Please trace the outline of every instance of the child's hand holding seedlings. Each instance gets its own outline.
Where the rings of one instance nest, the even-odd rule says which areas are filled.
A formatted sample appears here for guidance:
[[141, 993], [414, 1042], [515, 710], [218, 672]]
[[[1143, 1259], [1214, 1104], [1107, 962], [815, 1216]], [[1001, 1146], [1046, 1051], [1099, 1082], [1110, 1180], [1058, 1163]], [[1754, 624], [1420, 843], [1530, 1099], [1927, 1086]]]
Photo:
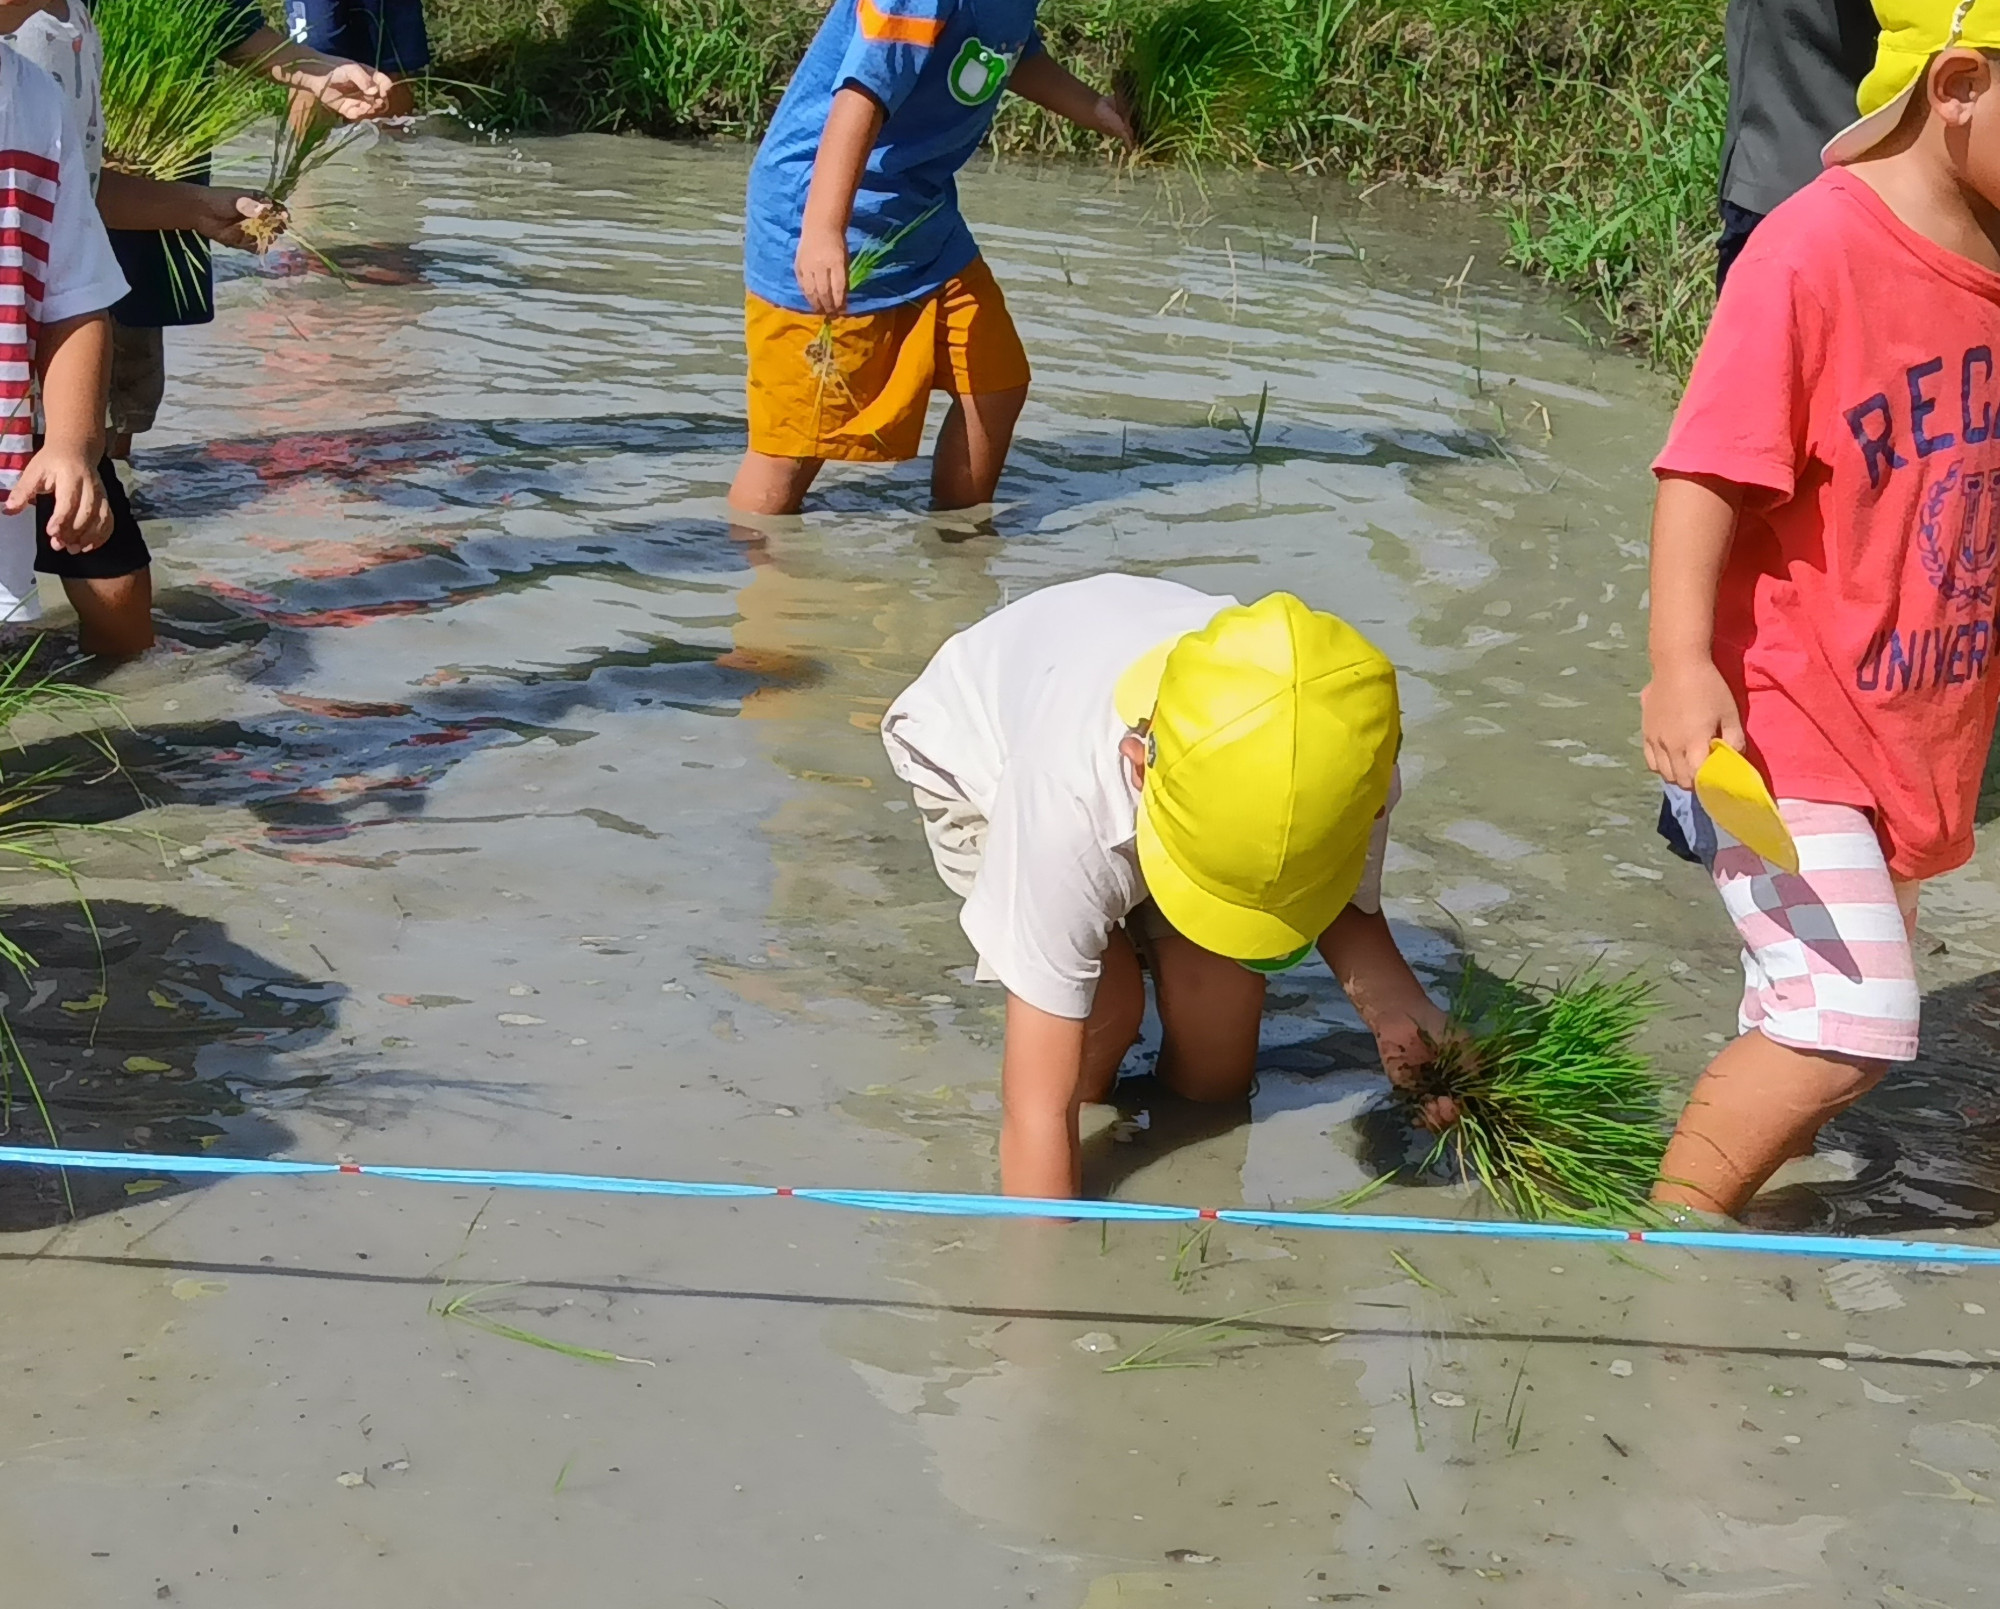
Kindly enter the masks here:
[[1746, 744], [1742, 716], [1733, 692], [1713, 661], [1713, 637], [1719, 580], [1730, 548], [1744, 491], [1740, 485], [1707, 476], [1664, 476], [1659, 484], [1652, 535], [1650, 650], [1653, 678], [1641, 695], [1644, 750], [1647, 766], [1669, 783], [1688, 789], [1716, 739], [1741, 752]]
[[311, 96], [344, 121], [353, 122], [382, 116], [388, 109], [396, 84], [388, 74], [354, 61], [335, 61], [324, 58], [307, 58], [295, 65], [283, 81]]
[[[1396, 943], [1384, 915], [1349, 905], [1320, 939], [1318, 949], [1376, 1041], [1385, 1072], [1391, 1084], [1400, 1089], [1422, 1088], [1425, 1071], [1436, 1061], [1440, 1048], [1457, 1036], [1443, 1010], [1427, 995]], [[1419, 1111], [1427, 1127], [1441, 1131], [1457, 1120], [1457, 1108], [1449, 1098], [1438, 1097], [1424, 1101]]]
[[[258, 192], [201, 185], [190, 209], [189, 221], [194, 230], [214, 242], [242, 250], [257, 251], [284, 228], [286, 210]], [[248, 225], [261, 220], [259, 228], [253, 231]]]

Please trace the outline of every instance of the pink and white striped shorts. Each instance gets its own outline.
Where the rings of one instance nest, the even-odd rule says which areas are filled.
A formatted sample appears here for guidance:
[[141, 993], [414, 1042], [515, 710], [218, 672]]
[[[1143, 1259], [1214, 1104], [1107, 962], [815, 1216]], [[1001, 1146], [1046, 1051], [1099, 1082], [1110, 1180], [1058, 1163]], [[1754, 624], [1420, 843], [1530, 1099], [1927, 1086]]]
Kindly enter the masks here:
[[1917, 1053], [1920, 1001], [1912, 949], [1920, 884], [1892, 878], [1873, 826], [1864, 812], [1849, 806], [1781, 798], [1778, 808], [1797, 846], [1801, 870], [1796, 876], [1775, 867], [1719, 829], [1711, 872], [1744, 945], [1745, 990], [1739, 1013], [1740, 1032], [1756, 1029], [1783, 1045], [1870, 1060], [1910, 1061]]

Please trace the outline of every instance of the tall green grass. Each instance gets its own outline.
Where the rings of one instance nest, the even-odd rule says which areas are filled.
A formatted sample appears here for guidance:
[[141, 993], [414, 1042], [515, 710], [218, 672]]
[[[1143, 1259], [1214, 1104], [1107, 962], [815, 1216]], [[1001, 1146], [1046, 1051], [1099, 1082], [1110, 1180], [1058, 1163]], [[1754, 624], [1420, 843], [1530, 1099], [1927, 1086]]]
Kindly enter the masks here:
[[[1152, 155], [1176, 160], [1246, 162], [1368, 180], [1391, 176], [1493, 199], [1506, 222], [1514, 262], [1590, 297], [1614, 330], [1670, 369], [1689, 363], [1710, 306], [1717, 159], [1723, 122], [1720, 0], [1043, 0], [1040, 29], [1052, 53], [1086, 78], [1127, 91]], [[443, 77], [480, 86], [466, 101], [469, 114], [499, 128], [747, 137], [762, 129], [822, 14], [809, 0], [430, 0]], [[1104, 142], [1009, 98], [995, 126], [995, 144], [1015, 151], [1104, 155]]]

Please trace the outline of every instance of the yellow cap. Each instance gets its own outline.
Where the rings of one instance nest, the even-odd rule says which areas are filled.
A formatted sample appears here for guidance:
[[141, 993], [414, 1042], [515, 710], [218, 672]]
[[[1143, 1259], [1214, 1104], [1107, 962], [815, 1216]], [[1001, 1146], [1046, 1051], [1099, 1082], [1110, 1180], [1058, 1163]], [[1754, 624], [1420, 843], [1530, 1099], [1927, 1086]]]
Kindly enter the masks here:
[[1874, 0], [1880, 30], [1875, 65], [1859, 86], [1856, 105], [1861, 116], [1826, 144], [1822, 152], [1823, 165], [1830, 167], [1857, 161], [1897, 127], [1932, 58], [1945, 49], [1956, 47], [2000, 51], [2000, 0]]
[[1285, 956], [1316, 941], [1353, 896], [1364, 870], [1373, 823], [1387, 802], [1401, 732], [1395, 672], [1382, 653], [1345, 622], [1281, 593], [1220, 612], [1208, 626], [1142, 658], [1120, 685], [1120, 714], [1131, 720], [1153, 657], [1161, 659], [1150, 731], [1153, 755], [1141, 795], [1136, 846], [1150, 893], [1174, 928], [1211, 952], [1246, 961]]

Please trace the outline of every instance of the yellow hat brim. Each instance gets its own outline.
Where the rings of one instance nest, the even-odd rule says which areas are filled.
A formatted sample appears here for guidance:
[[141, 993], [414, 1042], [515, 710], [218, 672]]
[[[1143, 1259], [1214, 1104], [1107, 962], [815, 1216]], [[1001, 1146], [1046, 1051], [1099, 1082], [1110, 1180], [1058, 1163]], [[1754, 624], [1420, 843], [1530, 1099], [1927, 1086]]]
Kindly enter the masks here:
[[1167, 659], [1181, 639], [1178, 635], [1152, 647], [1122, 673], [1114, 689], [1114, 706], [1120, 720], [1128, 727], [1138, 727], [1153, 716]]
[[1141, 870], [1152, 898], [1175, 930], [1210, 952], [1240, 961], [1282, 957], [1317, 941], [1354, 896], [1366, 867], [1370, 836], [1364, 833], [1350, 859], [1324, 884], [1283, 912], [1268, 912], [1237, 905], [1216, 896], [1195, 882], [1165, 850], [1142, 796], [1137, 822], [1137, 846]]
[[1898, 127], [1912, 95], [1923, 78], [1921, 64], [1900, 93], [1868, 115], [1861, 117], [1834, 136], [1821, 150], [1822, 165], [1826, 168], [1844, 166], [1865, 156]]

